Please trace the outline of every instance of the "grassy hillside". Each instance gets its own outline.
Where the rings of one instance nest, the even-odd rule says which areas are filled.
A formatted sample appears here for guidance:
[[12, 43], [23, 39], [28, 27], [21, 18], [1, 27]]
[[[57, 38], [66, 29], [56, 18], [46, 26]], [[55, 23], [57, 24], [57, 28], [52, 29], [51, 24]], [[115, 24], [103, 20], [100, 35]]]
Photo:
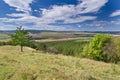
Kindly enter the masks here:
[[67, 56], [50, 54], [37, 52], [33, 49], [27, 47], [23, 48], [25, 49], [25, 52], [24, 53], [20, 53], [19, 50], [19, 46], [4, 46], [0, 47], [0, 80], [120, 80], [120, 65], [110, 64], [102, 62], [95, 61], [87, 59], [83, 59]]

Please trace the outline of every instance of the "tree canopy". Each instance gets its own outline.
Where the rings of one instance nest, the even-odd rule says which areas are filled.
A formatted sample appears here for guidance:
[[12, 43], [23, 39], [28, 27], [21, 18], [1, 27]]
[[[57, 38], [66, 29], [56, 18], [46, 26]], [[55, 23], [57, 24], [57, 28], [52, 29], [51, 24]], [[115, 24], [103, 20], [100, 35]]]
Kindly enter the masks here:
[[25, 30], [22, 28], [22, 26], [19, 27], [18, 26], [14, 34], [11, 35], [11, 42], [16, 45], [20, 45], [21, 49], [20, 47], [22, 53], [23, 51], [23, 47], [30, 44], [32, 41], [31, 36], [29, 36], [29, 33]]

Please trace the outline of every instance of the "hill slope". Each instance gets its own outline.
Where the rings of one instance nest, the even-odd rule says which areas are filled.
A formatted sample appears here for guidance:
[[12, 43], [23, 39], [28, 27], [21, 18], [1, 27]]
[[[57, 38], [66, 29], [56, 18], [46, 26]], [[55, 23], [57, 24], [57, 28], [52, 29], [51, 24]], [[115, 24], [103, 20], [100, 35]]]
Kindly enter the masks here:
[[68, 56], [58, 55], [38, 53], [40, 54], [36, 53], [35, 54], [35, 50], [30, 48], [25, 47], [25, 51], [24, 53], [20, 53], [19, 51], [19, 47], [17, 46], [3, 46], [1, 47], [0, 48], [0, 80], [120, 80], [120, 67], [119, 65], [109, 64], [101, 62], [91, 60], [87, 59], [82, 59]]

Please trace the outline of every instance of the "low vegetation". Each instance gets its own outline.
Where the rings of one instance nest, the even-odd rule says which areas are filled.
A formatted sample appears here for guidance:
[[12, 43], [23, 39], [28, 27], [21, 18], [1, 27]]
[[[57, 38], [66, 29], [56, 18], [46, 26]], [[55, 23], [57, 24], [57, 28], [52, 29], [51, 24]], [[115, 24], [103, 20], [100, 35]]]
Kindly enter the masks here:
[[46, 51], [49, 52], [55, 53], [58, 54], [70, 55], [73, 56], [80, 57], [80, 55], [82, 52], [85, 45], [88, 44], [88, 41], [80, 40], [72, 40], [74, 41], [60, 42], [54, 43], [50, 43], [46, 44], [47, 48]]
[[77, 58], [69, 56], [57, 55], [50, 54], [46, 53], [47, 54], [40, 52], [41, 53], [35, 52], [37, 51], [33, 49], [28, 47], [24, 47], [24, 52], [21, 53], [19, 50], [19, 46], [1, 46], [0, 49], [0, 80], [119, 80], [120, 78], [120, 65], [101, 62], [96, 61], [82, 58]]
[[97, 34], [84, 49], [83, 54], [83, 56], [88, 58], [98, 60], [107, 62], [111, 62], [116, 63], [120, 61], [120, 38], [119, 37], [115, 38], [108, 34]]

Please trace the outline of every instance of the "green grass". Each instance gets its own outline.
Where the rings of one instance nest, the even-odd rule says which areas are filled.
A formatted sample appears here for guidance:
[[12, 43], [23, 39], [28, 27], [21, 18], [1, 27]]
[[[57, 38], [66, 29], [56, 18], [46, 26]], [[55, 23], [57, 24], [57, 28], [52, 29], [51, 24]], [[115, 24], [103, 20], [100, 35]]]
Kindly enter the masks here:
[[37, 52], [33, 49], [26, 47], [24, 49], [24, 53], [20, 53], [19, 46], [4, 46], [0, 47], [0, 80], [120, 80], [120, 65], [101, 62], [96, 61], [87, 59], [82, 59], [69, 56], [57, 55], [50, 54], [46, 53]]
[[0, 35], [0, 39], [8, 39], [10, 37], [7, 35], [2, 34], [4, 35]]

